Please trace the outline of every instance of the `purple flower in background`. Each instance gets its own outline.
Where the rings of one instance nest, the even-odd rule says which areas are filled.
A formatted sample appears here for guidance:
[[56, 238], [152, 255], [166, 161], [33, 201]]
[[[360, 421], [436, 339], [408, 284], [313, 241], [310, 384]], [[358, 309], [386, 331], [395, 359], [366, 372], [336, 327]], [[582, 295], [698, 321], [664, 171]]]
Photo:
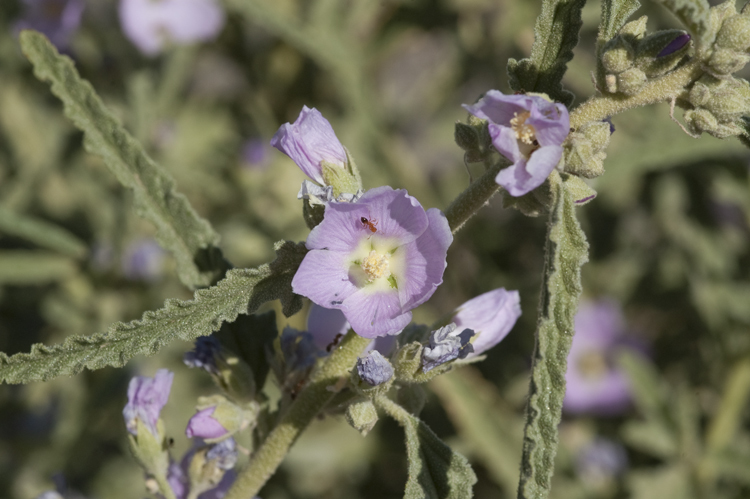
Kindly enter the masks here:
[[192, 368], [202, 368], [210, 374], [215, 375], [219, 373], [218, 367], [216, 363], [216, 356], [220, 355], [221, 350], [221, 346], [217, 338], [213, 336], [203, 336], [196, 339], [194, 349], [184, 354], [183, 359], [184, 364]]
[[566, 107], [562, 104], [550, 102], [541, 96], [533, 95], [505, 95], [496, 90], [489, 90], [476, 104], [463, 106], [467, 111], [481, 119], [489, 120], [488, 128], [494, 146], [500, 154], [513, 161], [513, 165], [500, 171], [495, 180], [513, 196], [521, 196], [540, 186], [546, 179], [562, 158], [563, 151], [562, 144], [569, 132], [569, 115]]
[[[224, 471], [218, 484], [197, 496], [198, 499], [222, 499], [236, 479], [236, 473], [231, 469], [235, 466], [237, 459], [236, 443], [231, 437], [216, 444], [211, 445], [205, 455], [206, 461], [215, 461], [216, 468]], [[199, 445], [192, 448], [186, 453], [179, 464], [174, 462], [170, 463], [167, 476], [167, 480], [177, 499], [185, 499], [189, 496], [190, 488], [189, 469], [197, 450], [204, 448]], [[218, 480], [218, 476], [214, 475], [214, 479]]]
[[[349, 323], [341, 310], [325, 308], [313, 303], [310, 309], [307, 322], [307, 330], [312, 336], [317, 347], [321, 350], [328, 350], [335, 340], [346, 334], [350, 328]], [[396, 343], [397, 338], [394, 336], [383, 336], [374, 339], [365, 349], [363, 353], [375, 350], [385, 356], [390, 355]]]
[[21, 18], [16, 22], [14, 27], [17, 32], [26, 29], [32, 29], [43, 33], [58, 49], [63, 50], [68, 47], [72, 36], [79, 26], [85, 6], [85, 0], [23, 0], [24, 10]]
[[138, 239], [128, 244], [123, 254], [121, 263], [124, 276], [129, 280], [136, 280], [153, 281], [158, 279], [162, 274], [164, 260], [166, 253], [154, 239]]
[[408, 195], [405, 190], [394, 190], [387, 185], [367, 191], [356, 203], [331, 202], [326, 206], [324, 220], [310, 232], [306, 244], [309, 250], [292, 281], [293, 290], [323, 307], [340, 309], [356, 333], [367, 338], [397, 334], [411, 321], [411, 309], [425, 302], [441, 282], [446, 263], [447, 250], [452, 241], [452, 235], [445, 216], [435, 208], [425, 211], [416, 199]]
[[634, 348], [626, 342], [624, 321], [620, 307], [615, 301], [603, 300], [596, 302], [582, 302], [575, 318], [575, 333], [568, 359], [566, 378], [567, 388], [562, 408], [570, 413], [589, 413], [603, 415], [613, 415], [621, 413], [629, 407], [631, 400], [631, 393], [627, 375], [613, 364], [612, 357], [618, 348]]
[[462, 329], [456, 327], [455, 323], [451, 323], [432, 332], [429, 339], [429, 344], [423, 348], [422, 363], [423, 372], [427, 372], [440, 365], [453, 360], [466, 358], [473, 351], [473, 347], [470, 341], [474, 335], [474, 331], [466, 328]]
[[456, 309], [452, 322], [456, 325], [458, 331], [467, 328], [472, 329], [476, 334], [472, 342], [474, 351], [468, 355], [468, 358], [475, 357], [493, 347], [506, 337], [521, 315], [520, 298], [518, 291], [507, 291], [502, 287], [478, 296], [466, 302]]
[[136, 420], [140, 419], [153, 434], [157, 436], [157, 424], [161, 410], [167, 402], [172, 384], [174, 374], [166, 369], [159, 369], [153, 378], [142, 376], [137, 376], [131, 379], [128, 389], [128, 401], [123, 410], [123, 414], [127, 429], [132, 435], [137, 435], [137, 425]]
[[604, 438], [598, 437], [583, 447], [576, 456], [575, 461], [575, 467], [578, 474], [584, 481], [592, 483], [600, 483], [614, 478], [623, 473], [626, 469], [628, 465], [628, 461], [627, 454], [623, 446], [617, 442]]
[[122, 29], [129, 40], [138, 47], [141, 52], [150, 56], [158, 55], [169, 43], [178, 45], [210, 40], [216, 37], [223, 27], [225, 20], [224, 10], [216, 0], [120, 0], [119, 12]]
[[212, 417], [217, 406], [213, 406], [205, 409], [201, 410], [192, 416], [189, 421], [186, 428], [186, 436], [189, 438], [199, 437], [205, 439], [212, 439], [219, 438], [227, 434], [227, 430], [217, 420]]
[[394, 370], [389, 361], [382, 356], [378, 351], [372, 351], [366, 356], [358, 359], [356, 363], [357, 372], [360, 378], [371, 386], [377, 386], [386, 382], [392, 378], [394, 374]]
[[257, 138], [246, 140], [242, 147], [242, 160], [243, 164], [250, 168], [262, 170], [268, 166], [270, 158], [270, 148], [264, 139]]
[[344, 168], [347, 163], [346, 151], [336, 136], [330, 124], [317, 109], [304, 106], [301, 112], [294, 124], [287, 123], [281, 126], [272, 139], [270, 144], [291, 158], [306, 175], [320, 184], [325, 185], [322, 168], [322, 161]]

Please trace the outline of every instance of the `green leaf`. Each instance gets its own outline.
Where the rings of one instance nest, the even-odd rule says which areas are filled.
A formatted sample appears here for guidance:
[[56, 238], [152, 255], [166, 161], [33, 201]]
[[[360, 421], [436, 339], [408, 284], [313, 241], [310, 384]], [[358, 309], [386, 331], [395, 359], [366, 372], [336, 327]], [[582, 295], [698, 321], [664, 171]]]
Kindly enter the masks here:
[[695, 36], [699, 38], [703, 36], [708, 30], [710, 26], [709, 10], [710, 6], [706, 0], [656, 0], [676, 16], [689, 31]]
[[621, 434], [624, 441], [630, 446], [645, 453], [664, 459], [669, 459], [674, 457], [678, 454], [679, 449], [676, 437], [670, 429], [661, 424], [653, 422], [629, 421], [622, 427]]
[[573, 58], [573, 50], [578, 41], [578, 34], [582, 25], [581, 12], [586, 0], [544, 0], [542, 7], [542, 11], [536, 22], [534, 43], [532, 47], [531, 56], [520, 61], [510, 59], [507, 67], [511, 88], [515, 91], [537, 92], [546, 93], [549, 97], [570, 107], [574, 97], [572, 93], [563, 89], [561, 82], [566, 70], [567, 62]]
[[660, 423], [666, 424], [665, 401], [667, 396], [661, 384], [658, 373], [652, 364], [641, 356], [628, 350], [624, 349], [617, 354], [616, 362], [618, 366], [624, 370], [628, 378], [636, 404], [647, 420]]
[[527, 409], [518, 497], [540, 499], [547, 497], [550, 489], [558, 440], [557, 428], [561, 418], [562, 403], [565, 392], [565, 374], [567, 367], [567, 359], [574, 332], [574, 319], [581, 290], [580, 273], [581, 266], [588, 260], [588, 244], [575, 214], [575, 201], [562, 177], [555, 172], [548, 179], [555, 204], [550, 213], [545, 262], [545, 272], [540, 301], [540, 309]]
[[82, 241], [68, 231], [52, 223], [25, 215], [17, 214], [0, 206], [0, 234], [10, 235], [27, 240], [45, 248], [56, 251], [74, 258], [81, 258], [87, 254], [87, 247]]
[[75, 262], [69, 258], [52, 253], [39, 251], [0, 251], [0, 285], [27, 285], [44, 284], [66, 278], [76, 273], [78, 268]]
[[254, 382], [256, 387], [263, 387], [269, 368], [266, 350], [267, 345], [271, 345], [278, 334], [275, 311], [270, 311], [265, 313], [240, 316], [233, 323], [224, 325], [215, 335], [224, 346], [234, 352], [244, 360], [250, 367], [253, 373]]
[[627, 478], [628, 487], [632, 490], [632, 499], [662, 499], [667, 497], [671, 498], [690, 499], [694, 497], [691, 477], [692, 471], [687, 466], [679, 464], [650, 469], [634, 471], [630, 473]]
[[641, 5], [638, 0], [602, 0], [602, 8], [599, 37], [600, 40], [605, 42], [611, 40], [626, 23], [629, 18]]
[[408, 463], [408, 478], [403, 499], [466, 499], [472, 497], [472, 487], [477, 479], [466, 458], [455, 452], [434, 434], [434, 433], [425, 423], [385, 396], [380, 396], [373, 402], [392, 417], [403, 427], [405, 432]]
[[197, 215], [185, 197], [176, 191], [172, 177], [148, 156], [142, 147], [104, 105], [88, 82], [80, 78], [71, 60], [59, 54], [52, 44], [40, 33], [27, 30], [21, 33], [20, 40], [24, 54], [33, 63], [36, 77], [51, 83], [51, 90], [64, 104], [65, 115], [84, 133], [84, 146], [87, 151], [101, 157], [108, 168], [124, 186], [133, 190], [135, 206], [140, 216], [152, 222], [157, 228], [156, 238], [162, 246], [172, 252], [177, 263], [178, 275], [184, 284], [192, 288], [209, 285], [220, 278], [226, 269], [226, 264], [215, 246], [220, 238], [208, 222]]
[[284, 314], [288, 316], [297, 312], [302, 306], [301, 297], [291, 291], [291, 281], [306, 252], [304, 244], [285, 242], [277, 245], [277, 257], [273, 262], [254, 269], [232, 269], [216, 286], [196, 291], [192, 301], [169, 299], [161, 310], [145, 312], [142, 319], [126, 323], [115, 323], [104, 333], [88, 336], [75, 336], [67, 338], [63, 344], [54, 346], [33, 345], [30, 353], [17, 354], [10, 357], [0, 352], [0, 381], [13, 384], [48, 379], [63, 375], [75, 375], [84, 368], [97, 369], [109, 366], [119, 367], [138, 354], [153, 355], [171, 341], [178, 338], [189, 341], [217, 330], [223, 322], [235, 320], [239, 314], [253, 313], [262, 303], [280, 298]]

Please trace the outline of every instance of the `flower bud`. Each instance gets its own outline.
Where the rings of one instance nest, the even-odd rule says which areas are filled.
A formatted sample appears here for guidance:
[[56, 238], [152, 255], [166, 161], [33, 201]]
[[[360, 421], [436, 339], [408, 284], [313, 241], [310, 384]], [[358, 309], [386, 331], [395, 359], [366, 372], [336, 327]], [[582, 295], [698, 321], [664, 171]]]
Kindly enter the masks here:
[[454, 138], [457, 145], [465, 151], [469, 151], [478, 150], [480, 146], [479, 135], [475, 127], [460, 122], [456, 122], [454, 132]]
[[750, 55], [733, 50], [719, 47], [720, 48], [716, 48], [709, 59], [708, 63], [712, 72], [718, 75], [729, 75], [741, 70], [750, 60]]
[[740, 14], [736, 14], [725, 19], [717, 35], [715, 42], [717, 46], [733, 50], [739, 52], [746, 52], [750, 47], [750, 17]]
[[566, 188], [571, 194], [576, 205], [579, 206], [586, 204], [591, 201], [597, 196], [597, 192], [591, 187], [580, 177], [573, 175], [563, 175], [566, 187]]
[[363, 436], [366, 436], [372, 429], [378, 421], [377, 411], [373, 403], [368, 399], [361, 399], [352, 403], [347, 407], [345, 416], [348, 423]]
[[474, 349], [470, 341], [475, 332], [468, 328], [459, 330], [454, 322], [432, 332], [430, 337], [429, 344], [424, 347], [422, 354], [422, 371], [426, 373], [439, 366], [453, 360], [466, 358]]
[[642, 70], [650, 78], [658, 77], [671, 71], [683, 58], [691, 47], [691, 36], [683, 30], [663, 30], [648, 36], [639, 42], [636, 51], [636, 66]]
[[645, 73], [641, 69], [635, 68], [631, 68], [617, 75], [617, 90], [627, 95], [633, 95], [637, 94], [646, 82], [647, 78]]
[[189, 480], [190, 497], [207, 497], [206, 492], [210, 491], [210, 497], [223, 497], [234, 480], [233, 473], [226, 473], [236, 465], [237, 459], [236, 441], [231, 437], [210, 446], [205, 446], [195, 451], [187, 464], [187, 473]]
[[601, 57], [602, 65], [607, 72], [617, 74], [629, 69], [633, 66], [634, 52], [632, 45], [626, 41], [623, 37], [617, 36], [604, 45], [603, 51]]
[[185, 434], [189, 438], [199, 437], [209, 442], [216, 442], [247, 427], [250, 423], [255, 421], [258, 411], [256, 403], [250, 404], [244, 409], [233, 403], [221, 395], [216, 395], [211, 397], [200, 397], [198, 405], [198, 412], [192, 416], [187, 425]]
[[694, 110], [688, 110], [684, 113], [684, 117], [687, 128], [691, 133], [698, 135], [704, 132], [711, 133], [718, 129], [718, 120], [707, 110], [703, 108], [699, 108]]
[[606, 157], [605, 149], [608, 145], [611, 132], [611, 126], [609, 122], [590, 122], [569, 135], [564, 145], [566, 154], [565, 171], [575, 175], [590, 178], [595, 178], [604, 172], [603, 162]]
[[141, 421], [146, 428], [154, 435], [158, 436], [157, 425], [161, 409], [166, 405], [170, 392], [174, 374], [166, 369], [159, 369], [153, 378], [138, 376], [131, 379], [128, 389], [128, 401], [123, 410], [123, 414], [128, 431], [133, 435], [137, 436], [137, 420]]
[[521, 315], [520, 299], [518, 291], [508, 291], [502, 287], [480, 295], [467, 301], [455, 310], [452, 320], [456, 331], [464, 331], [468, 328], [476, 334], [471, 343], [473, 352], [467, 352], [466, 357], [471, 358], [478, 356], [496, 345], [505, 338]]
[[623, 37], [637, 41], [641, 39], [645, 36], [648, 17], [644, 15], [638, 19], [627, 23], [619, 30], [618, 34]]
[[358, 358], [356, 365], [356, 369], [360, 379], [371, 386], [377, 386], [387, 382], [394, 376], [393, 368], [387, 359], [381, 355], [378, 351], [373, 351], [363, 358]]

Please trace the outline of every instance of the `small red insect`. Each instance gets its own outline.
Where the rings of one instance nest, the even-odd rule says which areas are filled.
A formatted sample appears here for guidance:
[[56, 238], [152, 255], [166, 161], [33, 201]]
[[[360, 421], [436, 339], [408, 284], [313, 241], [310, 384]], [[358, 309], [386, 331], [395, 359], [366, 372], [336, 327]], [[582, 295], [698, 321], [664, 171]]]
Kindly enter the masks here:
[[360, 221], [364, 227], [371, 231], [373, 233], [377, 232], [377, 228], [378, 220], [373, 218], [369, 219], [365, 217], [360, 217]]

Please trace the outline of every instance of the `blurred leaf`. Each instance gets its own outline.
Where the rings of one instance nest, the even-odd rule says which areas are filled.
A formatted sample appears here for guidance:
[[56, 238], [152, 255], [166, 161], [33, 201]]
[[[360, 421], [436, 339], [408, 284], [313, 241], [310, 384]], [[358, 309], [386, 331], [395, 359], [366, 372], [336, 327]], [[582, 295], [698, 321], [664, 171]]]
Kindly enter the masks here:
[[384, 410], [402, 426], [405, 432], [408, 463], [408, 478], [403, 499], [464, 499], [472, 497], [472, 487], [477, 479], [466, 458], [455, 452], [434, 434], [434, 433], [424, 422], [408, 413], [405, 409], [384, 396], [375, 399], [376, 404]]
[[25, 285], [42, 284], [66, 278], [78, 272], [76, 262], [67, 257], [40, 251], [22, 251], [0, 251], [0, 285]]
[[599, 40], [606, 42], [612, 39], [635, 11], [640, 8], [641, 4], [638, 0], [603, 0], [600, 27]]
[[225, 269], [223, 260], [215, 247], [219, 238], [208, 222], [198, 216], [183, 195], [175, 191], [174, 180], [148, 156], [141, 146], [125, 129], [101, 101], [88, 82], [80, 78], [69, 57], [59, 55], [57, 51], [42, 34], [28, 30], [21, 33], [20, 40], [25, 55], [33, 64], [36, 77], [51, 83], [52, 92], [63, 101], [66, 116], [84, 133], [84, 146], [86, 150], [101, 157], [110, 170], [124, 186], [131, 188], [134, 193], [134, 201], [139, 214], [153, 223], [157, 229], [157, 239], [161, 245], [172, 252], [177, 263], [179, 277], [186, 286], [193, 288], [208, 285], [221, 276]]
[[668, 498], [691, 499], [694, 497], [690, 479], [690, 472], [686, 466], [680, 465], [673, 465], [646, 471], [635, 471], [630, 473], [627, 478], [628, 485], [632, 492], [631, 499], [661, 499]]
[[711, 457], [709, 461], [719, 475], [723, 477], [735, 480], [747, 486], [750, 486], [750, 473], [747, 472], [750, 470], [750, 454], [730, 448], [717, 455]]
[[582, 25], [581, 12], [586, 0], [545, 0], [535, 26], [535, 36], [530, 58], [520, 60], [510, 59], [508, 63], [509, 84], [514, 91], [539, 92], [545, 93], [554, 100], [561, 102], [567, 106], [571, 105], [574, 97], [572, 93], [563, 89], [561, 82], [566, 70], [567, 62], [572, 59], [574, 49], [578, 41], [578, 33]]
[[558, 440], [558, 427], [561, 417], [562, 403], [565, 392], [565, 372], [574, 330], [574, 319], [581, 290], [580, 273], [581, 266], [588, 260], [588, 243], [576, 217], [575, 202], [564, 181], [554, 173], [548, 178], [555, 203], [550, 213], [545, 261], [545, 273], [542, 291], [528, 402], [518, 498], [545, 498], [549, 492]]
[[45, 248], [62, 253], [74, 258], [82, 258], [87, 252], [87, 248], [84, 242], [68, 231], [52, 223], [25, 215], [18, 214], [0, 207], [0, 234], [10, 235], [27, 240]]
[[497, 483], [504, 488], [506, 495], [510, 497], [516, 493], [518, 478], [518, 466], [522, 441], [523, 422], [520, 417], [512, 412], [503, 402], [495, 387], [489, 382], [473, 367], [464, 367], [433, 379], [429, 386], [439, 397], [452, 422]]
[[630, 385], [636, 404], [647, 420], [658, 423], [666, 423], [665, 405], [666, 401], [666, 394], [661, 384], [659, 375], [652, 363], [640, 355], [628, 349], [622, 349], [617, 353], [616, 364], [624, 370], [628, 377]]
[[228, 272], [226, 278], [213, 287], [196, 291], [192, 301], [169, 299], [161, 310], [146, 312], [140, 320], [112, 325], [107, 332], [90, 336], [75, 336], [67, 338], [63, 345], [49, 346], [34, 344], [29, 354], [17, 354], [10, 357], [0, 352], [0, 380], [11, 384], [50, 379], [57, 376], [78, 374], [84, 367], [94, 370], [107, 366], [122, 366], [136, 354], [153, 355], [172, 340], [178, 338], [189, 341], [217, 330], [226, 321], [234, 321], [239, 314], [253, 313], [262, 303], [280, 298], [285, 315], [292, 315], [302, 307], [301, 297], [292, 293], [291, 281], [306, 252], [304, 245], [286, 242], [277, 246], [277, 258], [270, 264], [263, 265], [256, 269], [234, 269]]
[[679, 450], [674, 434], [666, 426], [652, 422], [628, 421], [622, 428], [621, 433], [623, 440], [632, 447], [648, 454], [665, 459], [668, 459], [676, 456]]
[[708, 32], [710, 23], [709, 14], [710, 4], [705, 0], [656, 0], [676, 16], [689, 31], [697, 38], [699, 43], [711, 42], [713, 40], [702, 40], [702, 36]]

